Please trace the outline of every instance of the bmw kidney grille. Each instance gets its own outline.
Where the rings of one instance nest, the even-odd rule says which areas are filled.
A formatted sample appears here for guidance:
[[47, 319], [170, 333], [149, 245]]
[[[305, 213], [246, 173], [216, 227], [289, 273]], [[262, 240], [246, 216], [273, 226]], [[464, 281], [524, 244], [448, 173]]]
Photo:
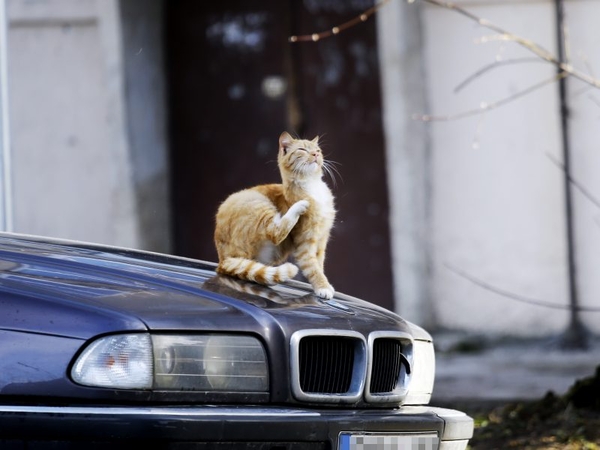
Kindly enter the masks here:
[[412, 359], [412, 338], [407, 333], [393, 332], [372, 332], [367, 339], [360, 333], [351, 331], [319, 330], [302, 330], [293, 334], [291, 341], [291, 356], [292, 390], [295, 397], [301, 401], [333, 403], [349, 403], [359, 401], [361, 398], [370, 403], [379, 403], [402, 402], [408, 391]]

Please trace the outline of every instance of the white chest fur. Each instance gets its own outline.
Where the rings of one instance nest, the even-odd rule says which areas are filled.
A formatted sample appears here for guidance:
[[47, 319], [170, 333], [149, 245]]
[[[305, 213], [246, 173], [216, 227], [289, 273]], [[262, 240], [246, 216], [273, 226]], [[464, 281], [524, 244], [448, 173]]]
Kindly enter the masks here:
[[317, 214], [329, 219], [334, 220], [335, 212], [333, 201], [333, 196], [329, 188], [323, 180], [319, 179], [306, 181], [303, 187], [308, 196], [314, 201], [314, 204], [317, 209]]

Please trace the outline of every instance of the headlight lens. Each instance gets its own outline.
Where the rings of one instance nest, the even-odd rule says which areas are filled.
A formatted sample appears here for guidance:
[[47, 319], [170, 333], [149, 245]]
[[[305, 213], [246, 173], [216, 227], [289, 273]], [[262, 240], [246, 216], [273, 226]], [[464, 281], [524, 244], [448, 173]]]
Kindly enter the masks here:
[[87, 386], [104, 387], [119, 389], [149, 389], [175, 391], [268, 392], [268, 367], [266, 353], [260, 341], [253, 336], [212, 334], [206, 335], [128, 334], [103, 337], [89, 345], [76, 360], [71, 373], [74, 381]]
[[411, 380], [407, 397], [405, 399], [404, 404], [411, 405], [424, 405], [429, 403], [433, 389], [435, 374], [435, 356], [433, 343], [429, 341], [415, 340], [413, 343], [413, 362]]
[[250, 336], [216, 335], [197, 336], [156, 335], [152, 337], [155, 356], [155, 388], [165, 390], [221, 391], [236, 392], [264, 392], [268, 390], [268, 372], [266, 356], [263, 346], [256, 338]]

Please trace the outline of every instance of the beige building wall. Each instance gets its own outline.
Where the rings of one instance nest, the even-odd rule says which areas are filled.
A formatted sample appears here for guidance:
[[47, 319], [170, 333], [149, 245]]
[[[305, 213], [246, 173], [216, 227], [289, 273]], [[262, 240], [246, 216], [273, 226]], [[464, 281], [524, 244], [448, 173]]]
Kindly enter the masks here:
[[[485, 66], [534, 56], [521, 47], [453, 11], [423, 3], [391, 2], [378, 19], [390, 186], [392, 233], [397, 310], [409, 319], [436, 327], [495, 335], [543, 336], [560, 334], [568, 326], [569, 305], [564, 180], [563, 172], [552, 160], [562, 161], [560, 110], [557, 84], [553, 82], [499, 108], [487, 110], [485, 106], [507, 98], [555, 76], [557, 68], [536, 58], [490, 68], [456, 91], [458, 87]], [[598, 142], [600, 142], [600, 94], [579, 82], [569, 80], [570, 128], [573, 175], [600, 198]], [[554, 1], [549, 0], [525, 2], [459, 1], [458, 5], [556, 53], [556, 25]], [[577, 280], [581, 304], [600, 309], [600, 279], [596, 274], [600, 252], [600, 209], [575, 189], [575, 205]], [[595, 57], [600, 38], [593, 20], [600, 12], [598, 2], [576, 1], [566, 3], [572, 63], [585, 71], [600, 69], [600, 60]], [[564, 307], [560, 309], [545, 308], [506, 298], [464, 277], [457, 271], [506, 292]], [[422, 123], [410, 116], [424, 114], [451, 116], [473, 110], [477, 112], [465, 118]], [[600, 315], [583, 312], [583, 320], [594, 332], [600, 330]]]
[[[118, 0], [8, 0], [8, 55], [9, 95], [12, 140], [14, 227], [16, 232], [167, 251], [169, 247], [167, 175], [164, 100], [160, 38], [160, 19], [157, 1], [128, 1], [128, 10], [123, 10]], [[150, 206], [146, 199], [154, 193], [157, 202]]]

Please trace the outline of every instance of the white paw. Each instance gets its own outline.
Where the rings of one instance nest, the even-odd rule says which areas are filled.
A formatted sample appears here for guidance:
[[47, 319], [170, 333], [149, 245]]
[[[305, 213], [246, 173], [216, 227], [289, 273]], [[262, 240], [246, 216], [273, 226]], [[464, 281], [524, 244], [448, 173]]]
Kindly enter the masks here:
[[302, 200], [295, 202], [290, 209], [295, 215], [300, 216], [304, 214], [307, 210], [310, 204], [307, 200]]
[[332, 286], [329, 286], [331, 287], [317, 289], [315, 290], [315, 294], [319, 297], [325, 299], [329, 299], [333, 298], [335, 292]]

